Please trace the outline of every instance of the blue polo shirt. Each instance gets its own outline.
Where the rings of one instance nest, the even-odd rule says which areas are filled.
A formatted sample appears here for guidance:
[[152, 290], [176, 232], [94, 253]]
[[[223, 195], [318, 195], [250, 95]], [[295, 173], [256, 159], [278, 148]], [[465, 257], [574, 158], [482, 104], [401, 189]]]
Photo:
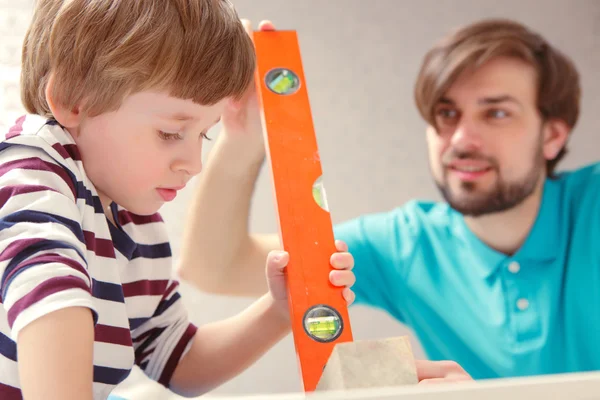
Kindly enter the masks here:
[[444, 203], [413, 201], [391, 211], [363, 216], [336, 226], [334, 235], [347, 243], [355, 259], [356, 303], [380, 308], [413, 330], [430, 360], [456, 360], [474, 379], [521, 376], [581, 371], [600, 370], [600, 163], [563, 174], [544, 183], [542, 204], [532, 230], [521, 248], [511, 257], [492, 249], [477, 238], [466, 225], [463, 216]]

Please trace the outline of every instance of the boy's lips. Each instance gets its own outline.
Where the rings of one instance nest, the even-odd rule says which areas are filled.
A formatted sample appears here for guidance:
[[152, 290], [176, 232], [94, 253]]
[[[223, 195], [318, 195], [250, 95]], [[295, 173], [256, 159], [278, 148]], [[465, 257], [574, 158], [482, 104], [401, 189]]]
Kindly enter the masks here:
[[180, 186], [165, 188], [157, 188], [157, 191], [162, 198], [163, 200], [168, 202], [173, 200], [176, 198], [177, 194], [178, 191], [183, 189], [185, 186], [186, 185]]

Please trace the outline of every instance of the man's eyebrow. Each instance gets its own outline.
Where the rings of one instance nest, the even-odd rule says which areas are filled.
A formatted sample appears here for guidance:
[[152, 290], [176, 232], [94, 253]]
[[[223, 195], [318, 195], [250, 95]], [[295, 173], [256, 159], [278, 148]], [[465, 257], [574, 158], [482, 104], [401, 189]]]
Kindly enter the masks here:
[[520, 106], [522, 105], [520, 101], [518, 101], [515, 97], [508, 95], [500, 95], [498, 96], [486, 97], [479, 99], [478, 103], [483, 105], [496, 104], [507, 102], [511, 102], [516, 104]]
[[[512, 96], [508, 95], [500, 95], [494, 96], [484, 97], [478, 100], [478, 104], [483, 105], [497, 104], [507, 102], [511, 102], [516, 104], [522, 107], [522, 103]], [[442, 97], [438, 102], [439, 104], [450, 105], [455, 105], [455, 101], [450, 98], [446, 97]]]

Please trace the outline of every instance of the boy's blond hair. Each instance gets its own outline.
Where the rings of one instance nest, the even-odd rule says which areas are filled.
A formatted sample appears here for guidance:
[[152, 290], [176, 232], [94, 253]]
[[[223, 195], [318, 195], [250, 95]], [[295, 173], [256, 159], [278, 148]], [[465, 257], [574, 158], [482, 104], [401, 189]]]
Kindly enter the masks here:
[[54, 102], [70, 109], [81, 105], [86, 115], [92, 116], [117, 109], [126, 95], [145, 90], [165, 90], [175, 97], [192, 100], [198, 104], [211, 105], [226, 97], [240, 97], [252, 81], [255, 64], [253, 45], [232, 5], [227, 0], [38, 0], [31, 25], [24, 40], [22, 56], [21, 95], [26, 111], [52, 118], [45, 92], [51, 73], [53, 83], [50, 89]]

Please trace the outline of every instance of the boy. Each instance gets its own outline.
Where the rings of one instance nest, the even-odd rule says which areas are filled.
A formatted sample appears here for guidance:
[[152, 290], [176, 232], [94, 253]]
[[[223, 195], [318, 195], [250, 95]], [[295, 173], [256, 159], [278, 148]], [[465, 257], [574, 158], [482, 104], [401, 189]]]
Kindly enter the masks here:
[[[290, 329], [283, 269], [289, 257], [285, 252], [273, 252], [267, 261], [268, 293], [237, 317], [199, 328], [189, 322], [177, 291], [178, 282], [171, 277], [171, 252], [159, 208], [201, 170], [202, 142], [208, 130], [224, 115], [224, 130], [244, 129], [243, 116], [252, 82], [255, 61], [251, 42], [230, 3], [222, 0], [96, 0], [39, 0], [24, 43], [22, 62], [22, 100], [29, 114], [19, 119], [0, 143], [0, 296], [3, 308], [0, 312], [0, 398], [5, 399], [104, 399], [128, 375], [135, 362], [147, 375], [182, 396], [197, 396], [230, 379], [254, 362]], [[332, 283], [341, 287], [353, 285], [352, 259], [341, 242], [331, 264], [342, 270], [331, 273]], [[343, 293], [350, 304], [353, 295], [348, 287]]]

